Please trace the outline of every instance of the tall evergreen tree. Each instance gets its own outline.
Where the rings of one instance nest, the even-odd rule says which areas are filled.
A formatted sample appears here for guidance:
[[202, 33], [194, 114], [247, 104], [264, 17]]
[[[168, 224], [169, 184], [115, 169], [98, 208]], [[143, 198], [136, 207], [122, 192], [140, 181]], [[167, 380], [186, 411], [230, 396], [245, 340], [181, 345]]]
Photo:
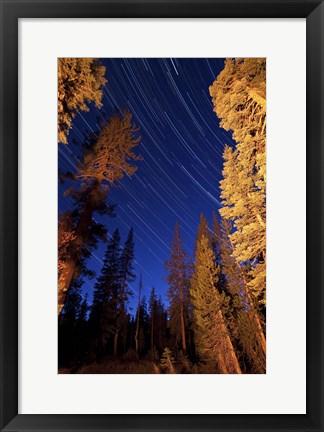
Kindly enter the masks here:
[[139, 354], [139, 338], [140, 324], [141, 310], [140, 312], [141, 306], [141, 294], [143, 286], [142, 277], [142, 273], [140, 276], [138, 290], [138, 302], [136, 319], [136, 323], [135, 342], [135, 349], [138, 356]]
[[82, 301], [77, 319], [76, 325], [76, 329], [75, 338], [77, 358], [79, 362], [84, 361], [89, 348], [89, 333], [88, 320], [87, 318], [89, 310], [87, 295], [86, 294]]
[[89, 58], [58, 58], [58, 142], [66, 144], [69, 131], [72, 127], [72, 121], [78, 111], [89, 111], [88, 103], [93, 102], [99, 109], [102, 105], [101, 101], [102, 97], [102, 87], [106, 84], [105, 73], [106, 68], [100, 64], [99, 59]]
[[250, 58], [248, 59], [230, 59], [226, 60], [224, 69], [210, 88], [210, 92], [214, 106], [214, 110], [221, 121], [220, 125], [225, 129], [233, 131], [233, 138], [237, 143], [235, 149], [226, 146], [224, 153], [224, 160], [223, 179], [221, 183], [221, 193], [223, 207], [220, 212], [223, 217], [230, 220], [234, 223], [234, 229], [230, 236], [234, 247], [233, 255], [238, 262], [250, 261], [251, 267], [248, 285], [261, 306], [266, 304], [266, 201], [265, 197], [266, 189], [266, 60], [262, 58]]
[[120, 309], [120, 314], [118, 326], [119, 326], [119, 331], [116, 336], [118, 340], [118, 334], [121, 333], [123, 337], [123, 347], [124, 353], [126, 350], [127, 332], [127, 328], [128, 320], [126, 306], [128, 299], [132, 294], [132, 292], [129, 288], [129, 284], [133, 282], [135, 279], [134, 267], [133, 263], [134, 259], [134, 251], [133, 228], [131, 228], [124, 246], [120, 259], [120, 280], [121, 286]]
[[168, 336], [167, 331], [168, 321], [168, 317], [166, 309], [161, 297], [160, 295], [157, 301], [157, 307], [155, 324], [156, 334], [156, 342], [158, 350], [161, 352], [163, 348], [167, 345], [167, 340]]
[[169, 286], [167, 294], [169, 302], [170, 330], [171, 334], [175, 339], [176, 345], [180, 347], [185, 352], [187, 349], [187, 333], [186, 329], [189, 317], [189, 287], [192, 267], [188, 256], [185, 250], [182, 238], [181, 237], [179, 223], [177, 222], [175, 226], [173, 242], [171, 248], [171, 253], [170, 260], [166, 262], [167, 280]]
[[111, 211], [111, 206], [107, 206], [106, 201], [108, 191], [111, 186], [125, 175], [131, 175], [138, 169], [129, 162], [140, 159], [131, 150], [140, 142], [140, 137], [136, 137], [137, 128], [131, 122], [131, 114], [127, 111], [122, 115], [116, 115], [110, 118], [108, 122], [100, 131], [96, 139], [87, 150], [82, 162], [79, 166], [75, 178], [82, 182], [79, 189], [72, 189], [68, 192], [76, 204], [74, 213], [73, 226], [75, 238], [64, 263], [64, 267], [60, 276], [59, 301], [59, 314], [63, 306], [66, 294], [76, 273], [89, 249], [95, 247], [97, 237], [105, 234], [103, 227], [92, 218], [95, 212], [106, 213]]
[[90, 325], [95, 348], [99, 354], [103, 354], [108, 341], [117, 331], [117, 322], [120, 314], [119, 303], [121, 293], [120, 274], [120, 237], [119, 230], [116, 229], [108, 243], [104, 258], [100, 276], [97, 279], [94, 292], [93, 301], [90, 317]]
[[224, 294], [219, 292], [217, 285], [220, 271], [220, 267], [215, 263], [216, 259], [214, 253], [206, 236], [203, 234], [198, 243], [195, 259], [195, 267], [191, 283], [190, 290], [191, 300], [194, 307], [193, 311], [195, 326], [195, 340], [198, 353], [202, 359], [210, 363], [213, 371], [217, 367], [220, 373], [241, 373], [240, 367], [225, 321], [223, 310], [227, 305], [228, 300]]
[[67, 364], [70, 362], [75, 362], [78, 355], [78, 348], [77, 344], [78, 334], [78, 321], [81, 316], [82, 308], [82, 297], [81, 293], [82, 279], [74, 282], [71, 287], [68, 294], [64, 307], [59, 317], [59, 337], [58, 352], [59, 364]]
[[153, 287], [150, 294], [149, 303], [149, 325], [150, 345], [151, 353], [153, 357], [157, 355], [158, 351], [161, 353], [164, 348], [167, 344], [167, 330], [168, 324], [167, 313], [161, 297], [162, 296], [157, 297], [155, 288]]
[[207, 220], [203, 213], [200, 213], [200, 221], [198, 227], [195, 244], [194, 251], [194, 256], [196, 255], [198, 244], [202, 236], [205, 235], [208, 240], [209, 240], [211, 244], [213, 240], [213, 236], [211, 231], [209, 228]]
[[158, 300], [155, 292], [155, 288], [153, 287], [150, 294], [149, 303], [150, 323], [150, 344], [151, 350], [153, 350], [155, 346], [156, 341], [156, 337], [158, 313]]
[[143, 295], [140, 303], [139, 324], [139, 334], [138, 338], [139, 348], [139, 354], [148, 352], [147, 351], [149, 346], [149, 316], [147, 308], [147, 301], [145, 296], [144, 297]]
[[222, 268], [226, 278], [227, 287], [233, 299], [233, 307], [235, 308], [233, 330], [236, 335], [245, 354], [248, 358], [252, 366], [253, 371], [259, 373], [264, 373], [266, 365], [266, 341], [263, 327], [262, 319], [257, 307], [257, 303], [250, 291], [248, 284], [248, 271], [244, 268], [243, 264], [238, 263], [233, 256], [233, 246], [231, 242], [230, 235], [232, 231], [232, 223], [223, 219], [221, 225], [220, 233], [221, 237], [220, 242], [221, 246]]

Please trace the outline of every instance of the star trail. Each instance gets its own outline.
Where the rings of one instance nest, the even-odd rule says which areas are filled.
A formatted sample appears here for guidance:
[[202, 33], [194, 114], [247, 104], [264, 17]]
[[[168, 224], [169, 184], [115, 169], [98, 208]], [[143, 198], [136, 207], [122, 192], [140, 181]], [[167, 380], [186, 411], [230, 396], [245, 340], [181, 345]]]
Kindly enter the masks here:
[[[89, 112], [79, 112], [73, 122], [68, 145], [59, 144], [59, 171], [74, 171], [81, 156], [81, 143], [86, 131], [98, 131], [101, 118], [127, 108], [132, 113], [134, 123], [140, 127], [141, 142], [134, 151], [144, 159], [135, 163], [138, 169], [132, 177], [125, 176], [109, 193], [108, 201], [116, 204], [116, 217], [94, 216], [108, 227], [108, 235], [112, 234], [115, 228], [119, 228], [123, 244], [130, 228], [134, 227], [135, 253], [135, 269], [137, 277], [131, 288], [136, 294], [139, 274], [143, 273], [143, 294], [147, 299], [153, 285], [166, 303], [165, 261], [169, 258], [175, 223], [179, 221], [187, 253], [192, 254], [201, 211], [210, 221], [212, 212], [220, 208], [219, 183], [221, 177], [223, 149], [225, 145], [233, 145], [232, 136], [219, 126], [219, 121], [214, 112], [208, 89], [224, 66], [224, 59], [204, 58], [189, 59], [177, 58], [170, 59], [108, 58], [100, 60], [106, 68], [107, 83], [103, 91], [103, 106], [100, 110], [91, 104]], [[102, 242], [86, 261], [88, 268], [99, 274], [106, 245]], [[59, 182], [59, 212], [72, 209], [72, 200], [63, 193], [71, 185]], [[85, 278], [83, 290], [91, 303], [95, 279]], [[134, 295], [130, 303], [133, 308], [137, 300]]]

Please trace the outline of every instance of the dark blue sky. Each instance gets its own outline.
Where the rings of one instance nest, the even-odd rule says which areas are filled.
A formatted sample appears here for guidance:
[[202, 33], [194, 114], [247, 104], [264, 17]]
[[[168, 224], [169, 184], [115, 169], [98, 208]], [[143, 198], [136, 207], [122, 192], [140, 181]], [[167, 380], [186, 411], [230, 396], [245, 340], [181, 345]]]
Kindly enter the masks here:
[[[106, 68], [107, 83], [104, 89], [101, 111], [91, 104], [90, 112], [80, 112], [74, 120], [68, 145], [59, 144], [59, 168], [63, 171], [73, 171], [80, 155], [80, 146], [72, 142], [81, 141], [85, 130], [98, 130], [98, 116], [102, 116], [104, 111], [110, 115], [117, 109], [128, 109], [132, 112], [134, 121], [140, 128], [142, 143], [134, 150], [144, 158], [136, 163], [139, 169], [133, 176], [123, 178], [118, 187], [109, 191], [109, 201], [117, 204], [115, 218], [94, 216], [106, 225], [110, 235], [118, 226], [124, 243], [130, 227], [134, 227], [135, 241], [135, 269], [137, 277], [132, 287], [136, 293], [140, 271], [143, 275], [143, 294], [148, 298], [153, 285], [165, 300], [166, 290], [164, 262], [169, 258], [174, 226], [178, 218], [187, 253], [192, 253], [201, 211], [210, 221], [212, 211], [219, 209], [219, 181], [221, 177], [223, 148], [225, 144], [232, 144], [231, 135], [219, 127], [219, 121], [214, 112], [209, 91], [209, 87], [223, 68], [225, 59], [151, 59], [101, 59]], [[101, 242], [88, 261], [87, 266], [99, 274], [106, 245]], [[59, 212], [71, 209], [71, 199], [62, 195], [68, 184], [59, 184]], [[91, 302], [95, 280], [86, 279], [83, 288]], [[136, 305], [135, 293], [130, 305]]]

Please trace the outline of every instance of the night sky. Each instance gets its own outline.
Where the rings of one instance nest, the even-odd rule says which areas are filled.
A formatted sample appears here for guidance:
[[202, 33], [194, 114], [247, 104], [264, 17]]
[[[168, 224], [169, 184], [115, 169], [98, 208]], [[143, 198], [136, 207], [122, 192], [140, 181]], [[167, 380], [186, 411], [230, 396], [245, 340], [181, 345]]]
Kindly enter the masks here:
[[[220, 206], [219, 188], [222, 166], [222, 154], [225, 143], [232, 145], [231, 134], [220, 128], [209, 93], [209, 87], [223, 68], [225, 59], [120, 59], [100, 59], [106, 67], [107, 83], [103, 92], [103, 106], [100, 111], [92, 104], [89, 112], [81, 112], [74, 119], [68, 145], [59, 144], [59, 169], [63, 171], [74, 171], [81, 154], [82, 135], [88, 130], [96, 131], [104, 112], [109, 115], [126, 108], [132, 112], [134, 121], [139, 127], [143, 142], [135, 148], [135, 152], [143, 157], [142, 161], [136, 162], [138, 169], [135, 175], [121, 179], [118, 188], [112, 188], [109, 193], [109, 202], [117, 204], [115, 218], [94, 215], [98, 220], [107, 226], [109, 236], [118, 226], [123, 244], [130, 228], [134, 227], [135, 243], [135, 269], [137, 277], [131, 288], [137, 293], [139, 274], [143, 273], [143, 294], [148, 298], [153, 285], [166, 303], [166, 288], [164, 263], [169, 257], [175, 222], [179, 221], [187, 253], [192, 254], [201, 211], [210, 221], [213, 210], [218, 210]], [[99, 274], [106, 245], [101, 242], [87, 262], [87, 267]], [[72, 184], [59, 182], [59, 212], [73, 208], [71, 199], [62, 195]], [[82, 288], [91, 303], [95, 280], [86, 279]], [[130, 303], [134, 307], [137, 301], [135, 293]]]

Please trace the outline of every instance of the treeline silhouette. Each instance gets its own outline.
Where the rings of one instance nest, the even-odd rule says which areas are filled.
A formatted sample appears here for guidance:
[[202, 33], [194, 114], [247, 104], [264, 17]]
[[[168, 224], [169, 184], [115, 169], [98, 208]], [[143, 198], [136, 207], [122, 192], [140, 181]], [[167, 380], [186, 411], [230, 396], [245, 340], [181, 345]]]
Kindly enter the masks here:
[[[185, 250], [180, 224], [176, 222], [169, 260], [165, 264], [167, 287], [167, 308], [153, 286], [148, 300], [142, 294], [142, 275], [134, 275], [134, 235], [132, 227], [123, 243], [118, 229], [108, 236], [108, 228], [95, 219], [96, 214], [114, 216], [116, 208], [108, 202], [110, 188], [126, 174], [130, 176], [138, 169], [134, 162], [141, 160], [133, 150], [141, 141], [137, 126], [132, 123], [130, 111], [118, 112], [101, 125], [99, 132], [91, 134], [84, 142], [82, 158], [75, 173], [64, 174], [73, 185], [66, 193], [73, 202], [73, 209], [60, 214], [58, 236], [58, 337], [59, 368], [61, 373], [219, 373], [224, 374], [265, 373], [266, 369], [266, 189], [265, 144], [266, 128], [265, 59], [227, 59], [223, 70], [210, 88], [214, 109], [221, 121], [220, 126], [232, 131], [236, 146], [224, 148], [223, 179], [220, 183], [222, 205], [219, 214], [213, 213], [211, 225], [201, 213], [193, 255]], [[101, 87], [105, 84], [104, 69], [96, 59], [79, 59], [62, 59], [59, 63], [59, 102], [61, 143], [65, 143], [77, 109], [87, 109], [86, 101], [101, 104]], [[106, 241], [107, 245], [100, 274], [95, 276], [86, 266], [87, 259], [100, 241]], [[90, 276], [94, 279], [93, 299], [91, 304], [81, 295], [84, 278]], [[89, 94], [84, 94], [84, 84], [77, 88], [82, 68], [82, 82], [88, 82]], [[137, 296], [136, 311], [129, 308], [130, 296]], [[130, 286], [137, 286], [134, 293]]]

